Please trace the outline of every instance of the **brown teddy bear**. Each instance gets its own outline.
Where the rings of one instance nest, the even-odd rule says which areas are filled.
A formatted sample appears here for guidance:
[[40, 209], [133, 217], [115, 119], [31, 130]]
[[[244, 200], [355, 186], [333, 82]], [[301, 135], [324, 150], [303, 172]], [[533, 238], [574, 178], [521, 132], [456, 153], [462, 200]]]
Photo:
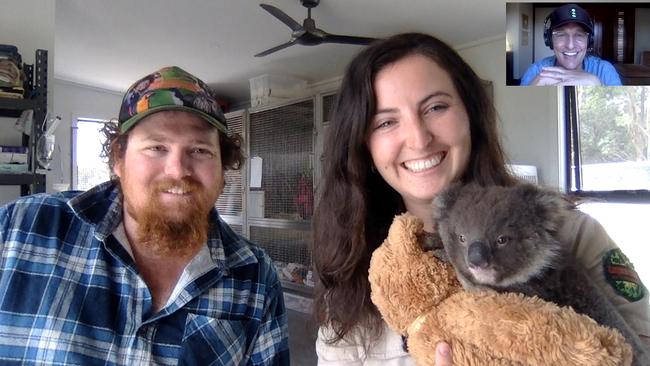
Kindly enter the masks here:
[[462, 289], [451, 264], [437, 259], [432, 253], [423, 249], [421, 243], [425, 235], [422, 222], [411, 214], [404, 214], [396, 217], [383, 244], [372, 255], [369, 274], [372, 300], [390, 327], [397, 332], [408, 337], [409, 352], [419, 365], [434, 365], [434, 350], [437, 343], [443, 341], [450, 343], [455, 365], [630, 365], [632, 361], [632, 350], [619, 332], [599, 325], [589, 317], [577, 313], [567, 307], [563, 308], [536, 298], [513, 293], [499, 294], [493, 291], [467, 292]]

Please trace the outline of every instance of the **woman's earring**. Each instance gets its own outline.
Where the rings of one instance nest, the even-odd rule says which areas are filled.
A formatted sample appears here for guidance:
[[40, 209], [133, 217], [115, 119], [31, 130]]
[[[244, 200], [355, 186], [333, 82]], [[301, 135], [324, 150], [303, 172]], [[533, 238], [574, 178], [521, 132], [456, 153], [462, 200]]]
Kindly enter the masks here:
[[376, 173], [376, 168], [374, 164], [371, 164], [371, 165], [370, 169], [372, 173]]

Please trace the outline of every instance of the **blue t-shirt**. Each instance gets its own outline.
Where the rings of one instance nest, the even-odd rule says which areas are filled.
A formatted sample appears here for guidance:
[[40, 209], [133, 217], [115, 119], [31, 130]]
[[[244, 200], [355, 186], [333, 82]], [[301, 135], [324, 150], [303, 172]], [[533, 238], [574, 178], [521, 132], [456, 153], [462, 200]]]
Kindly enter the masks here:
[[[603, 60], [596, 56], [588, 55], [583, 59], [583, 70], [589, 73], [596, 75], [600, 80], [603, 85], [611, 86], [622, 85], [620, 78], [612, 64], [607, 61]], [[547, 67], [556, 66], [556, 59], [554, 55], [543, 59], [531, 65], [527, 70], [521, 80], [520, 85], [525, 86], [529, 85], [542, 70], [542, 68]]]

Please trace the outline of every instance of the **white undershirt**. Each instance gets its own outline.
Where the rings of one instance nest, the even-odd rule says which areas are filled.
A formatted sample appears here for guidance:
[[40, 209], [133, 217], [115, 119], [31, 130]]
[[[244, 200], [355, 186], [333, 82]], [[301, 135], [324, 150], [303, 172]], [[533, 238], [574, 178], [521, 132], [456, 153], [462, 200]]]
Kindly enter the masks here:
[[[201, 249], [187, 265], [184, 269], [168, 299], [168, 300], [165, 306], [166, 307], [173, 303], [187, 285], [200, 277], [212, 269], [216, 267], [216, 265], [212, 259], [207, 245], [203, 245]], [[115, 238], [123, 247], [135, 262], [132, 250], [125, 231], [123, 223], [120, 223], [112, 233]]]

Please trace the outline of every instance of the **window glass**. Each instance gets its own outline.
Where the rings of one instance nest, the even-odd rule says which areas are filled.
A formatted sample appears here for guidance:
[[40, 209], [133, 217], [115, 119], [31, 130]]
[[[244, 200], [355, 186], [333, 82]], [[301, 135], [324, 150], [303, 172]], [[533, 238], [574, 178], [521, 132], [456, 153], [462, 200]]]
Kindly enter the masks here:
[[100, 132], [106, 122], [105, 120], [87, 119], [78, 118], [76, 122], [76, 126], [73, 136], [74, 140], [73, 163], [73, 188], [79, 190], [86, 190], [102, 182], [109, 180], [110, 176], [108, 167], [107, 160], [101, 157], [102, 145], [104, 138], [103, 134]]
[[650, 86], [623, 86], [621, 87], [576, 87], [577, 98], [576, 107], [577, 134], [574, 134], [578, 141], [574, 141], [572, 149], [574, 154], [579, 154], [578, 159], [572, 162], [573, 166], [579, 165], [577, 169], [571, 169], [573, 186], [574, 190], [590, 191], [645, 190], [650, 189]]

